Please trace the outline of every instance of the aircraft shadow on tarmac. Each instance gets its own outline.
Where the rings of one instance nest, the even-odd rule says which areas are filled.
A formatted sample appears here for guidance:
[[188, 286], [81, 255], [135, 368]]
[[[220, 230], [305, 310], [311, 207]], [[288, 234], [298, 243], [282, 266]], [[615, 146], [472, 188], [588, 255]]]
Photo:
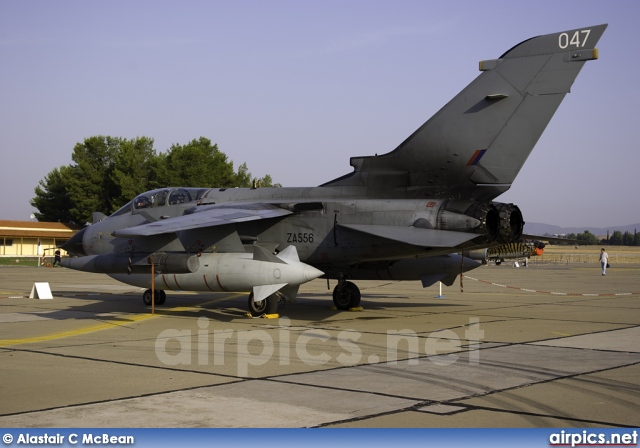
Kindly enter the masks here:
[[[62, 309], [51, 311], [48, 307], [45, 318], [57, 320], [78, 319], [108, 320], [118, 322], [130, 322], [128, 315], [137, 315], [151, 313], [151, 308], [142, 305], [134, 294], [106, 294], [82, 293], [66, 291], [55, 291], [55, 296], [65, 296], [74, 303]], [[158, 315], [190, 318], [207, 317], [218, 322], [231, 322], [241, 318], [248, 318], [243, 307], [249, 295], [242, 294], [227, 298], [228, 294], [170, 294], [168, 303], [154, 307], [154, 313]], [[277, 309], [279, 314], [293, 319], [318, 322], [341, 316], [346, 318], [362, 320], [366, 319], [370, 320], [378, 318], [374, 316], [363, 316], [360, 311], [342, 311], [333, 309], [330, 294], [316, 294], [311, 295], [301, 294], [294, 303], [287, 303]], [[383, 311], [391, 309], [419, 308], [426, 312], [429, 308], [459, 307], [464, 305], [444, 302], [440, 299], [424, 298], [424, 301], [406, 301], [406, 297], [401, 295], [375, 294], [367, 294], [363, 299], [362, 305], [365, 311]], [[28, 314], [41, 315], [45, 312], [37, 311]]]

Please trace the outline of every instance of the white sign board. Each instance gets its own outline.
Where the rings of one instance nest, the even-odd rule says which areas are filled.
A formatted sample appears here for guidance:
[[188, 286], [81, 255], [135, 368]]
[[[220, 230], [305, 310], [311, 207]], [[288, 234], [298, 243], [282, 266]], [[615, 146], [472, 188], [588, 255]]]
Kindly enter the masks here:
[[29, 298], [46, 299], [53, 299], [49, 284], [48, 282], [36, 282], [33, 286]]

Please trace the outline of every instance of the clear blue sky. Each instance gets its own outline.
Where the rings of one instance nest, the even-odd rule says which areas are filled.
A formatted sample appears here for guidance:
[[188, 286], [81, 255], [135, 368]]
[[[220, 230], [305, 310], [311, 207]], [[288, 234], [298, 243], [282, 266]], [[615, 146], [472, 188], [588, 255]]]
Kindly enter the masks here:
[[153, 137], [157, 152], [202, 136], [210, 138], [237, 166], [245, 161], [254, 176], [270, 175], [285, 186], [313, 186], [350, 172], [349, 156], [389, 152], [478, 75], [478, 60], [496, 58], [517, 43], [537, 35], [604, 23], [610, 24], [599, 44], [600, 60], [588, 62], [510, 190], [497, 200], [519, 204], [527, 221], [569, 226], [613, 226], [640, 222], [638, 187], [640, 172], [640, 97], [638, 56], [640, 5], [639, 1], [427, 1], [271, 0], [239, 1], [4, 1], [0, 1], [0, 179], [3, 203], [0, 219], [27, 220], [32, 212], [29, 202], [39, 181], [54, 168], [70, 164], [73, 146], [89, 136]]

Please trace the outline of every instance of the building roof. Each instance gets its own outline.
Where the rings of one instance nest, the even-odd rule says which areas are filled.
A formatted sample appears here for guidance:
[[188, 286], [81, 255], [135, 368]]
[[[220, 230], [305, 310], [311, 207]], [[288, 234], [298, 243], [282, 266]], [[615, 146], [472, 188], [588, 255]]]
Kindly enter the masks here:
[[61, 223], [53, 222], [20, 221], [0, 220], [0, 237], [22, 237], [59, 238], [70, 238], [80, 229]]

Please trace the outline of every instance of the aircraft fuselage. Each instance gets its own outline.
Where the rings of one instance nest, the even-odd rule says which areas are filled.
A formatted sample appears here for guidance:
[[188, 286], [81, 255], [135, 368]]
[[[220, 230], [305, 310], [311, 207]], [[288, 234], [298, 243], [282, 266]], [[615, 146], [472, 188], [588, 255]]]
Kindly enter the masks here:
[[[137, 208], [135, 200], [115, 214], [85, 229], [82, 244], [85, 254], [89, 255], [116, 252], [133, 253], [173, 252], [202, 253], [225, 252], [243, 252], [254, 244], [280, 250], [291, 245], [296, 247], [301, 261], [326, 268], [333, 266], [347, 266], [357, 263], [440, 255], [457, 251], [452, 246], [430, 247], [408, 244], [353, 230], [347, 226], [383, 226], [442, 230], [477, 233], [480, 240], [496, 230], [486, 228], [495, 225], [464, 213], [470, 208], [478, 208], [478, 204], [472, 201], [454, 201], [439, 199], [358, 199], [349, 194], [349, 199], [343, 199], [339, 188], [310, 188], [218, 189], [205, 190], [199, 198], [180, 204], [165, 204], [152, 207]], [[189, 213], [198, 213], [199, 209], [212, 205], [255, 203], [262, 201], [289, 210], [289, 215], [269, 220], [252, 220], [234, 223], [234, 232], [228, 235], [218, 227], [207, 227], [139, 238], [117, 238], [111, 234], [117, 230], [177, 217]], [[145, 193], [142, 197], [166, 191], [166, 196], [177, 190], [190, 190], [177, 188]], [[472, 240], [458, 248], [475, 247], [482, 243]]]

